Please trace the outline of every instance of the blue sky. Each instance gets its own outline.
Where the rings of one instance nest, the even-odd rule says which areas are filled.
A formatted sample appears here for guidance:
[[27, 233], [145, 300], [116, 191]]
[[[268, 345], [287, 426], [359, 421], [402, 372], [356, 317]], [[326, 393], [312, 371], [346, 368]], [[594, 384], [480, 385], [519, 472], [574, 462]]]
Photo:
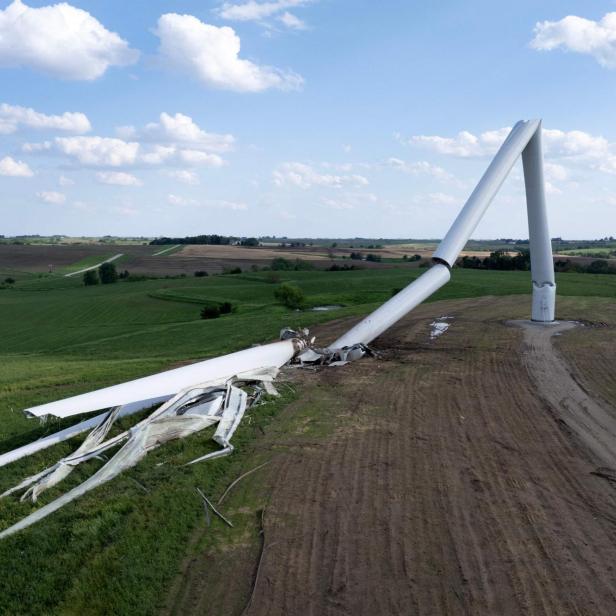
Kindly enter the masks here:
[[[574, 239], [616, 235], [616, 128], [613, 117], [616, 70], [616, 2], [549, 2], [352, 2], [348, 0], [290, 0], [214, 2], [135, 0], [77, 1], [61, 4], [0, 0], [0, 234], [177, 235], [212, 232], [241, 235], [442, 237], [511, 125], [521, 118], [543, 117], [551, 234]], [[527, 237], [521, 166], [516, 167], [474, 237]]]

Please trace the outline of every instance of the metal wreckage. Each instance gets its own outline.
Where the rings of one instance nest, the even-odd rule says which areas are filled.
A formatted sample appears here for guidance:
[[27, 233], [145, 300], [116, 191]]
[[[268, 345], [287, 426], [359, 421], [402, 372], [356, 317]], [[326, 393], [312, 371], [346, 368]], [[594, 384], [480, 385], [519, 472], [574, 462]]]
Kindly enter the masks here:
[[[36, 501], [41, 493], [65, 479], [76, 466], [121, 445], [113, 457], [87, 480], [0, 533], [1, 539], [29, 526], [138, 463], [150, 451], [172, 440], [187, 437], [217, 423], [213, 439], [221, 449], [193, 460], [192, 464], [228, 454], [234, 450], [230, 440], [246, 412], [264, 393], [275, 394], [274, 382], [281, 368], [290, 363], [305, 365], [323, 364], [333, 366], [356, 360], [370, 352], [368, 345], [387, 329], [450, 280], [450, 271], [464, 246], [518, 158], [522, 155], [529, 226], [532, 287], [532, 320], [545, 323], [553, 322], [555, 305], [554, 273], [545, 202], [540, 120], [519, 121], [513, 128], [433, 256], [431, 268], [326, 348], [316, 348], [307, 331], [283, 330], [280, 341], [252, 348], [25, 410], [28, 416], [42, 418], [50, 416], [62, 418], [109, 409], [103, 413], [32, 443], [0, 455], [0, 467], [84, 432], [91, 430], [75, 452], [3, 493], [0, 498], [22, 491], [21, 499]], [[114, 420], [159, 405], [151, 414], [126, 431], [108, 439]]]

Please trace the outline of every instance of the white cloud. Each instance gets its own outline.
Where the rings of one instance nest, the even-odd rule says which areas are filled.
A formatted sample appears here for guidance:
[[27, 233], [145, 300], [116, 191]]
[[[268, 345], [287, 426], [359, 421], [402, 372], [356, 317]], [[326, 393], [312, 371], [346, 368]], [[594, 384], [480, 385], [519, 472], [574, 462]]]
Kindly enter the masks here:
[[79, 162], [85, 165], [104, 166], [110, 166], [114, 167], [133, 164], [136, 160], [139, 149], [139, 142], [128, 142], [115, 138], [105, 138], [96, 136], [88, 137], [63, 137], [55, 139], [55, 143], [61, 152], [68, 156], [76, 158]]
[[199, 185], [199, 178], [195, 172], [190, 170], [185, 170], [181, 169], [179, 170], [172, 170], [166, 173], [168, 176], [176, 180], [186, 184], [193, 185]]
[[568, 175], [566, 168], [559, 164], [551, 162], [544, 162], [544, 168], [545, 176], [548, 180], [553, 181], [564, 181], [567, 179]]
[[110, 185], [129, 186], [142, 186], [142, 181], [133, 175], [125, 172], [98, 172], [96, 175], [97, 180], [101, 183]]
[[51, 129], [71, 132], [79, 134], [87, 132], [91, 129], [90, 122], [85, 114], [78, 112], [65, 112], [60, 115], [48, 115], [38, 112], [31, 108], [11, 105], [4, 103], [0, 105], [0, 134], [11, 134], [17, 131], [20, 127], [24, 127], [34, 129]]
[[200, 165], [204, 165], [214, 167], [220, 167], [224, 165], [224, 160], [219, 156], [215, 154], [212, 154], [198, 150], [183, 150], [179, 152], [179, 156], [182, 161], [189, 164]]
[[590, 55], [602, 66], [609, 68], [616, 68], [616, 12], [606, 13], [600, 21], [595, 21], [572, 15], [567, 16], [558, 21], [545, 21], [537, 23], [534, 30], [534, 37], [530, 44], [534, 49], [547, 51], [562, 48], [577, 53]]
[[279, 21], [288, 28], [298, 30], [302, 30], [306, 29], [306, 25], [304, 21], [300, 19], [295, 15], [287, 11], [278, 17]]
[[[494, 155], [511, 129], [506, 127], [500, 129], [489, 131], [476, 135], [468, 131], [461, 131], [454, 137], [430, 136], [413, 136], [409, 139], [397, 137], [399, 141], [407, 145], [415, 145], [420, 146], [440, 154], [455, 156], [463, 158]], [[577, 130], [569, 131], [564, 131], [556, 129], [543, 129], [542, 135], [546, 154], [550, 156], [593, 158], [598, 158], [606, 155], [609, 149], [609, 143], [605, 138]]]
[[363, 186], [368, 185], [368, 181], [365, 177], [356, 174], [344, 175], [321, 174], [314, 170], [311, 166], [297, 162], [287, 162], [280, 165], [278, 169], [274, 171], [273, 176], [274, 183], [278, 186], [290, 185], [304, 189], [310, 188], [314, 186], [334, 187], [338, 188], [347, 185]]
[[542, 135], [544, 140], [546, 153], [555, 156], [573, 157], [594, 158], [600, 158], [606, 155], [609, 150], [609, 142], [604, 138], [600, 136], [594, 136], [588, 133], [578, 130], [568, 131], [568, 132], [555, 129], [543, 129]]
[[167, 202], [171, 205], [178, 205], [182, 206], [191, 205], [197, 205], [197, 201], [192, 199], [186, 198], [173, 194], [167, 194]]
[[262, 21], [267, 18], [292, 8], [304, 6], [310, 2], [310, 0], [278, 0], [262, 2], [258, 2], [254, 0], [249, 1], [237, 4], [226, 2], [218, 9], [218, 13], [223, 19], [238, 21]]
[[426, 161], [408, 162], [394, 157], [387, 159], [387, 164], [391, 167], [395, 169], [411, 175], [429, 175], [443, 181], [451, 180], [453, 176], [440, 166], [434, 165]]
[[269, 88], [296, 89], [302, 85], [303, 81], [299, 75], [272, 67], [258, 65], [248, 60], [239, 58], [240, 48], [240, 38], [231, 27], [218, 27], [204, 23], [193, 15], [163, 14], [159, 19], [156, 33], [160, 40], [159, 53], [164, 63], [175, 69], [181, 70], [195, 77], [209, 87], [245, 92], [259, 92]]
[[71, 179], [63, 175], [61, 175], [58, 180], [59, 185], [65, 187], [71, 186], [75, 184], [74, 180]]
[[27, 164], [21, 161], [18, 161], [9, 156], [0, 159], [0, 176], [21, 177], [32, 177], [34, 173]]
[[135, 63], [139, 54], [134, 50], [117, 34], [109, 31], [96, 19], [86, 11], [72, 6], [66, 2], [38, 8], [29, 7], [20, 0], [15, 0], [0, 12], [0, 67], [27, 67], [61, 78], [73, 80], [92, 80], [102, 76], [110, 66], [121, 66]]
[[141, 156], [141, 160], [146, 163], [155, 165], [163, 163], [172, 157], [176, 154], [176, 150], [175, 146], [154, 145], [149, 151], [142, 154]]
[[42, 191], [36, 193], [38, 198], [43, 201], [47, 203], [54, 204], [61, 204], [65, 203], [66, 199], [65, 194], [59, 192], [51, 191]]
[[[144, 136], [159, 142], [180, 144], [210, 151], [222, 152], [230, 150], [233, 146], [235, 139], [232, 135], [209, 133], [200, 128], [191, 117], [180, 113], [173, 115], [163, 112], [157, 122], [147, 124], [144, 130]], [[124, 129], [131, 128], [133, 137], [137, 131], [132, 127], [121, 127]]]
[[32, 153], [36, 153], [52, 149], [53, 144], [49, 141], [44, 142], [36, 143], [26, 143], [22, 144], [22, 148], [21, 148], [23, 152]]
[[436, 152], [442, 154], [464, 157], [484, 156], [495, 153], [511, 129], [509, 127], [491, 131], [487, 131], [477, 136], [467, 131], [461, 131], [454, 137], [429, 136], [421, 135], [412, 137], [408, 140], [404, 140], [398, 136], [398, 140], [408, 145], [416, 145], [423, 146]]

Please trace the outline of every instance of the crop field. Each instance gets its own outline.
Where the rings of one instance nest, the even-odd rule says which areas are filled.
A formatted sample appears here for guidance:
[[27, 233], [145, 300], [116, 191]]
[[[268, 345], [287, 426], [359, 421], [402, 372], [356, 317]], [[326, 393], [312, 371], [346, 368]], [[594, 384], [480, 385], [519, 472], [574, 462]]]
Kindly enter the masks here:
[[[588, 475], [598, 464], [568, 436], [536, 395], [521, 360], [522, 332], [506, 326], [504, 320], [528, 316], [530, 273], [454, 269], [452, 282], [375, 344], [384, 356], [321, 372], [286, 371], [280, 389], [282, 396], [255, 408], [236, 434], [234, 455], [185, 468], [182, 464], [213, 449], [210, 430], [155, 450], [135, 468], [23, 532], [0, 542], [0, 614], [70, 614], [241, 613], [250, 599], [252, 614], [297, 614], [303, 601], [311, 613], [358, 613], [359, 603], [384, 588], [383, 605], [371, 605], [374, 614], [410, 604], [426, 614], [437, 599], [440, 613], [504, 613], [499, 597], [513, 597], [511, 606], [536, 612], [540, 605], [552, 613], [574, 613], [591, 604], [593, 614], [614, 614], [615, 572], [610, 565], [616, 492], [607, 480]], [[348, 271], [246, 272], [234, 275], [157, 279], [84, 287], [80, 280], [0, 261], [0, 280], [10, 275], [17, 281], [0, 292], [0, 453], [75, 422], [36, 423], [21, 414], [21, 409], [275, 339], [283, 326], [310, 327], [322, 345], [420, 274], [422, 270], [396, 267]], [[560, 318], [586, 320], [589, 326], [564, 333], [557, 339], [577, 379], [609, 404], [616, 405], [616, 381], [608, 367], [616, 362], [616, 277], [585, 274], [557, 275]], [[0, 493], [77, 448], [79, 438], [0, 469]], [[217, 499], [237, 476], [267, 461], [267, 467], [242, 481], [222, 507], [235, 526], [227, 529], [217, 518], [207, 527], [196, 487]], [[285, 280], [303, 289], [307, 299], [306, 310], [292, 311], [276, 303], [273, 291]], [[8, 526], [37, 507], [12, 497], [0, 500], [0, 529]], [[103, 462], [93, 460], [39, 500], [44, 504], [80, 481]], [[104, 256], [133, 250], [129, 257], [145, 259], [163, 246], [93, 247]], [[450, 331], [434, 342], [429, 340], [429, 321], [442, 314], [455, 317]], [[203, 304], [230, 301], [236, 312], [211, 320], [199, 318]], [[82, 246], [69, 246], [75, 253], [64, 261], [64, 268], [91, 257]], [[462, 511], [465, 504], [482, 524], [476, 529]], [[323, 305], [340, 306], [329, 312], [314, 312], [310, 308]], [[494, 565], [499, 559], [516, 565], [509, 571]], [[541, 550], [547, 550], [556, 563], [550, 570]], [[515, 376], [513, 389], [503, 380], [505, 373]], [[155, 259], [181, 259], [179, 251]], [[258, 561], [263, 565], [256, 584], [254, 576]]]

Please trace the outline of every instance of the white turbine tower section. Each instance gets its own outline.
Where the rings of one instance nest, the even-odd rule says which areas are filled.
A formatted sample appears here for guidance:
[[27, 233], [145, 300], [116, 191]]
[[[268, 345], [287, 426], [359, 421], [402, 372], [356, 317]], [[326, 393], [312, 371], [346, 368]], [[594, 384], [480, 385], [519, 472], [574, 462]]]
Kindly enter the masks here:
[[531, 317], [533, 321], [550, 322], [554, 320], [555, 306], [555, 283], [550, 235], [548, 230], [545, 200], [541, 140], [541, 120], [519, 121], [512, 129], [446, 235], [433, 255], [434, 266], [330, 345], [330, 349], [337, 349], [359, 344], [368, 344], [420, 303], [449, 281], [450, 272], [461, 252], [520, 155], [523, 159], [527, 204], [530, 242], [532, 289], [532, 304]]

